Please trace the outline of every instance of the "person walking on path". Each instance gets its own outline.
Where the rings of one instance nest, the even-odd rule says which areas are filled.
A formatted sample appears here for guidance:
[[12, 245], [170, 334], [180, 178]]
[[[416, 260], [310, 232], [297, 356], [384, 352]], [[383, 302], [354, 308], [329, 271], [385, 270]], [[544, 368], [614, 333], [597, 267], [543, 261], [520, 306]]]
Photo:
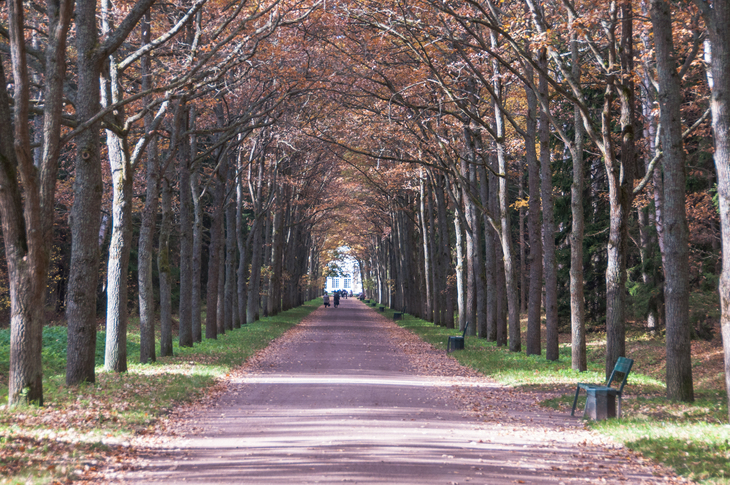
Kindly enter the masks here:
[[323, 299], [324, 307], [326, 308], [330, 306], [330, 298], [327, 292], [323, 295]]
[[334, 306], [336, 309], [339, 305], [340, 300], [340, 296], [339, 292], [335, 292], [334, 297]]

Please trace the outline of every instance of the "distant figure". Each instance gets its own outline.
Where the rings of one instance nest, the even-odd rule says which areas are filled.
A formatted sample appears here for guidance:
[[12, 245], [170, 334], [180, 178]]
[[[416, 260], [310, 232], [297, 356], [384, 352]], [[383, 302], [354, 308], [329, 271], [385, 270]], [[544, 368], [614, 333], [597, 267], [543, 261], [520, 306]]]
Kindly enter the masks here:
[[342, 295], [346, 300], [348, 296], [348, 292], [346, 290], [342, 290]]
[[326, 308], [330, 306], [330, 298], [328, 294], [326, 292], [323, 297], [323, 299], [324, 307]]
[[340, 299], [340, 294], [339, 292], [335, 292], [334, 297], [334, 306], [336, 309], [339, 305]]
[[353, 297], [353, 293], [351, 290], [349, 293], [349, 297]]

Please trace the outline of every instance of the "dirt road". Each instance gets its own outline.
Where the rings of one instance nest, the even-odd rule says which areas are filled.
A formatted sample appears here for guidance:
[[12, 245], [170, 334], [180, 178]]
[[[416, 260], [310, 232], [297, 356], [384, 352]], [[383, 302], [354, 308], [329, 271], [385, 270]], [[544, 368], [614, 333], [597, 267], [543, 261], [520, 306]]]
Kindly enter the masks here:
[[113, 478], [120, 483], [185, 483], [310, 484], [319, 483], [400, 484], [615, 483], [663, 483], [680, 481], [664, 470], [640, 459], [621, 448], [607, 447], [596, 435], [584, 430], [581, 420], [537, 407], [535, 397], [503, 387], [457, 364], [455, 360], [424, 343], [357, 300], [342, 300], [339, 308], [321, 308], [246, 365], [212, 404], [202, 409], [191, 409], [184, 418], [184, 436], [151, 437], [145, 458], [133, 472]]

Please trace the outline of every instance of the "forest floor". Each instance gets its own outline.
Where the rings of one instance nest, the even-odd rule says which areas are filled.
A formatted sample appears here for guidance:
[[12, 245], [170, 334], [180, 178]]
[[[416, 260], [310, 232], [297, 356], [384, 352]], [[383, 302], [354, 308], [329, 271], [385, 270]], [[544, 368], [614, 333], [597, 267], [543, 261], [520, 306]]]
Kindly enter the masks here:
[[549, 393], [523, 390], [501, 385], [460, 364], [454, 359], [356, 300], [343, 300], [340, 308], [321, 308], [230, 375], [216, 394], [202, 405], [181, 408], [164, 419], [168, 424], [156, 427], [163, 432], [139, 436], [134, 445], [139, 457], [131, 472], [110, 472], [104, 479], [121, 483], [343, 483], [455, 484], [476, 483], [573, 483], [582, 482], [637, 483], [684, 483], [670, 470], [629, 451], [585, 427], [581, 419], [538, 406]]

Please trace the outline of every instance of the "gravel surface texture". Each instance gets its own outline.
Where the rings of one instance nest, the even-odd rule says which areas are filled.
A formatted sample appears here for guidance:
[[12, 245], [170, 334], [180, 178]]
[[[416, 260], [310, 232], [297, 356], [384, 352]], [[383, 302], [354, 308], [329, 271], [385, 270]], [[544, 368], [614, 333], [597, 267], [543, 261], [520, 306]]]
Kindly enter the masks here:
[[385, 484], [689, 483], [663, 468], [585, 429], [581, 420], [537, 406], [543, 395], [512, 390], [470, 370], [355, 299], [342, 300], [339, 308], [320, 308], [229, 377], [208, 400], [172, 413], [158, 435], [141, 437], [135, 446], [142, 454], [130, 472], [107, 475], [110, 483], [163, 483], [332, 484], [336, 483]]

